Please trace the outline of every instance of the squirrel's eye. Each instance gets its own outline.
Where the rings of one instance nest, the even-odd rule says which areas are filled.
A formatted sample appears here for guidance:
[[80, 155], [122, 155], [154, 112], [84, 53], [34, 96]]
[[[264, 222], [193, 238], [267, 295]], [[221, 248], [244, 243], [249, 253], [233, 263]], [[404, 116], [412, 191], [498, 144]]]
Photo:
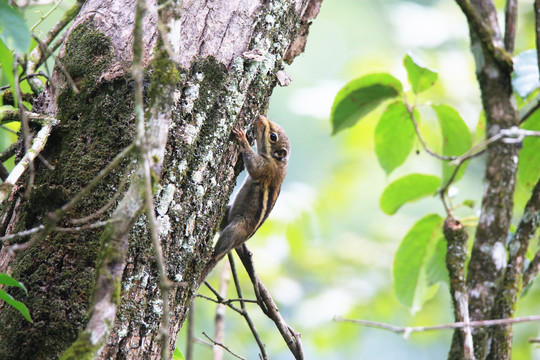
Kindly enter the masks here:
[[270, 140], [274, 142], [277, 141], [278, 137], [276, 133], [271, 133], [270, 136]]

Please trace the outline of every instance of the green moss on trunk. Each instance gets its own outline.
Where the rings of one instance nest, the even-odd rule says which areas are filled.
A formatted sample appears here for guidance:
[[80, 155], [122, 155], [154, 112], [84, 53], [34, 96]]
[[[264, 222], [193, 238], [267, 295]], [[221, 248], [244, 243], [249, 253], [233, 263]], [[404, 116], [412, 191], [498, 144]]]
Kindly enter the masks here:
[[[62, 122], [53, 132], [42, 155], [55, 167], [52, 171], [38, 161], [35, 162], [36, 170], [35, 185], [29, 199], [24, 199], [19, 212], [20, 216], [15, 231], [31, 228], [44, 222], [46, 214], [57, 209], [70, 199], [84, 186], [89, 183], [106, 164], [132, 140], [134, 132], [132, 109], [132, 88], [129, 78], [121, 76], [107, 82], [101, 76], [115, 61], [109, 39], [94, 28], [90, 21], [80, 25], [71, 32], [65, 53], [61, 60], [80, 92], [76, 94], [63, 76], [59, 74], [61, 85], [57, 89], [58, 119]], [[29, 291], [28, 295], [13, 293], [28, 306], [34, 323], [30, 324], [6, 306], [0, 312], [0, 359], [54, 359], [76, 339], [78, 333], [85, 324], [89, 299], [95, 279], [95, 264], [100, 248], [100, 229], [75, 233], [52, 233], [12, 260], [13, 276], [25, 284]], [[74, 210], [66, 215], [64, 220], [83, 217], [94, 212], [105, 204], [112, 195], [125, 167], [121, 168], [107, 176], [95, 190], [81, 201]], [[59, 226], [73, 226], [65, 220]]]

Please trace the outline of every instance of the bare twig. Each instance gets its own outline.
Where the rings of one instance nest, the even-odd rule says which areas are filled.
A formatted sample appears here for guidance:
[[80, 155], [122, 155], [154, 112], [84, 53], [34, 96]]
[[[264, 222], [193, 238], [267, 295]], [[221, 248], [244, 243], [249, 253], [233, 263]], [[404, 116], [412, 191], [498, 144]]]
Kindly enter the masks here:
[[536, 316], [531, 316], [516, 318], [485, 320], [466, 322], [458, 322], [447, 324], [429, 326], [407, 327], [396, 326], [384, 323], [364, 320], [349, 319], [337, 316], [334, 319], [334, 321], [354, 323], [360, 325], [368, 327], [372, 327], [390, 331], [398, 334], [402, 334], [406, 340], [412, 333], [417, 332], [434, 331], [454, 329], [469, 327], [489, 327], [498, 325], [540, 321], [540, 315], [534, 315]]
[[[79, 12], [85, 1], [76, 1], [72, 7], [66, 11], [60, 20], [49, 30], [45, 36], [32, 51], [30, 55], [27, 70], [28, 73], [34, 73], [47, 59], [62, 42], [58, 42], [54, 46], [50, 46], [52, 42], [58, 35], [74, 18]], [[39, 93], [43, 87], [43, 84], [37, 79], [29, 79], [29, 84], [34, 92]], [[64, 36], [60, 39], [63, 40]], [[54, 6], [52, 10], [54, 10]]]
[[303, 350], [300, 335], [286, 323], [279, 312], [279, 310], [270, 293], [266, 288], [255, 271], [252, 255], [245, 243], [235, 249], [236, 250], [252, 282], [258, 303], [262, 310], [275, 324], [290, 350], [296, 360], [304, 359]]
[[[218, 303], [216, 307], [215, 320], [215, 329], [214, 338], [217, 342], [224, 343], [225, 339], [225, 328], [226, 306], [225, 304], [220, 304]], [[228, 287], [230, 279], [230, 268], [229, 263], [225, 263], [221, 271], [219, 292], [222, 297], [226, 297], [227, 295]], [[213, 350], [213, 360], [223, 360], [223, 347], [215, 346]]]
[[245, 360], [246, 359], [237, 354], [233, 352], [227, 347], [221, 343], [219, 343], [215, 341], [211, 338], [204, 332], [203, 331], [203, 335], [210, 341], [211, 341], [213, 345], [221, 347], [235, 357], [239, 359]]
[[258, 345], [262, 359], [268, 359], [267, 353], [253, 322], [250, 317], [244, 302], [241, 287], [237, 273], [235, 264], [234, 259], [231, 252], [228, 253], [228, 258], [230, 266], [238, 296], [241, 300], [240, 302], [244, 317]]
[[28, 30], [31, 32], [33, 32], [39, 24], [41, 24], [43, 21], [45, 19], [59, 6], [62, 1], [63, 0], [60, 0], [56, 1], [53, 7], [45, 14], [41, 16], [39, 20]]
[[2, 163], [6, 161], [13, 156], [14, 156], [18, 149], [20, 148], [21, 144], [21, 139], [19, 139], [19, 140], [11, 144], [10, 146], [0, 153], [0, 162], [2, 162]]
[[0, 204], [6, 199], [10, 192], [12, 187], [34, 159], [43, 149], [54, 125], [56, 124], [56, 120], [49, 118], [34, 138], [32, 145], [26, 152], [24, 156], [14, 168], [0, 189]]
[[531, 284], [532, 282], [540, 272], [540, 251], [538, 251], [533, 259], [529, 264], [529, 265], [525, 270], [523, 274], [523, 289], [524, 289], [528, 288]]
[[71, 88], [75, 94], [76, 94], [80, 93], [73, 79], [67, 70], [62, 63], [53, 53], [49, 47], [36, 37], [34, 35], [34, 39], [38, 42], [38, 46], [49, 56], [53, 58], [57, 67], [62, 73], [65, 77], [67, 82], [71, 87]]
[[85, 223], [96, 218], [100, 216], [109, 209], [112, 205], [116, 203], [118, 199], [123, 193], [124, 188], [127, 183], [129, 176], [133, 169], [132, 166], [128, 166], [124, 175], [115, 193], [111, 199], [104, 206], [93, 213], [81, 218], [77, 219], [72, 219], [69, 221], [73, 224], [80, 224]]
[[[36, 227], [16, 233], [11, 234], [0, 237], [0, 242], [28, 236], [41, 232], [43, 232], [48, 228], [42, 224]], [[54, 227], [51, 232], [79, 232], [84, 230], [93, 229], [105, 226], [107, 223], [107, 221], [101, 221], [83, 226], [73, 227]], [[7, 248], [8, 253], [12, 255], [18, 252], [23, 251], [27, 249], [34, 244], [36, 238], [34, 238], [29, 241], [24, 243], [17, 243], [12, 245]]]
[[514, 46], [517, 23], [518, 4], [517, 0], [507, 0], [506, 4], [505, 15], [505, 25], [504, 44], [506, 51], [511, 55], [514, 51]]
[[425, 151], [430, 155], [438, 159], [442, 160], [449, 161], [457, 159], [457, 156], [446, 156], [438, 154], [431, 150], [427, 145], [419, 129], [419, 126], [415, 116], [413, 107], [409, 105], [407, 105], [407, 110], [410, 116], [410, 118], [414, 126], [415, 130], [415, 131], [420, 142]]
[[[19, 55], [15, 54], [13, 65], [14, 83], [17, 96], [17, 106], [20, 112], [21, 116], [23, 143], [26, 154], [27, 162], [26, 166], [29, 171], [28, 182], [27, 187], [25, 191], [25, 196], [29, 195], [34, 182], [34, 177], [35, 177], [33, 161], [36, 154], [30, 156], [31, 148], [31, 138], [28, 120], [26, 113], [27, 110], [23, 103], [22, 98], [22, 92], [20, 88], [19, 80], [18, 65], [18, 56]], [[44, 146], [49, 135], [46, 136], [41, 150]], [[0, 197], [0, 202], [3, 201]]]
[[130, 144], [110, 161], [104, 169], [102, 169], [98, 175], [92, 179], [92, 181], [75, 196], [59, 210], [63, 213], [66, 213], [73, 209], [76, 204], [85, 196], [91, 192], [99, 183], [99, 182], [115, 168], [128, 156], [129, 156], [134, 149], [135, 148], [134, 144]]
[[195, 334], [194, 336], [195, 330], [195, 301], [192, 301], [189, 311], [187, 321], [187, 336], [185, 356], [185, 360], [193, 360], [194, 351], [193, 350], [193, 345], [195, 341]]

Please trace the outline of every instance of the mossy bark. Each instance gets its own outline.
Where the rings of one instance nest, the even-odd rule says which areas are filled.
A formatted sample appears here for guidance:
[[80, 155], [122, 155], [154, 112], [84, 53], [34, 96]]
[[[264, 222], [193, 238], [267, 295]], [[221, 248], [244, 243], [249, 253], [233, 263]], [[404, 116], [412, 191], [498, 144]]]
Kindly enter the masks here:
[[[235, 146], [228, 136], [234, 124], [248, 130], [252, 120], [259, 114], [264, 114], [287, 48], [295, 37], [307, 0], [263, 2], [252, 1], [250, 17], [231, 16], [227, 29], [236, 30], [236, 21], [249, 21], [247, 26], [238, 26], [242, 41], [222, 39], [220, 46], [226, 49], [210, 49], [199, 43], [199, 55], [180, 59], [177, 69], [172, 120], [164, 162], [163, 176], [155, 198], [161, 238], [169, 279], [188, 283], [171, 291], [171, 348], [199, 284], [199, 275], [211, 251], [211, 244], [241, 166]], [[134, 139], [133, 86], [130, 76], [130, 48], [123, 37], [133, 25], [128, 15], [123, 28], [115, 9], [123, 16], [134, 9], [134, 0], [125, 0], [125, 5], [89, 0], [74, 23], [60, 58], [80, 92], [75, 94], [69, 81], [58, 71], [54, 77], [56, 87], [46, 94], [49, 101], [36, 110], [51, 113], [61, 121], [54, 130], [42, 155], [54, 166], [54, 171], [36, 161], [36, 180], [29, 199], [24, 198], [24, 182], [15, 188], [3, 212], [1, 232], [11, 233], [36, 226], [44, 222], [48, 213], [59, 208], [91, 180], [109, 161]], [[55, 359], [73, 343], [88, 320], [88, 308], [96, 277], [96, 266], [101, 250], [101, 230], [89, 230], [75, 233], [52, 233], [13, 258], [3, 249], [0, 255], [0, 271], [8, 271], [29, 289], [28, 297], [14, 290], [13, 294], [27, 305], [34, 321], [31, 325], [8, 306], [0, 308], [0, 359]], [[144, 214], [136, 223], [130, 235], [123, 279], [112, 295], [120, 301], [113, 332], [99, 358], [158, 358], [160, 353], [158, 330], [161, 314], [161, 299], [152, 247]], [[133, 159], [127, 159], [58, 224], [69, 227], [68, 219], [78, 218], [95, 212], [108, 202]], [[152, 61], [152, 53], [157, 35], [156, 18], [151, 16], [144, 28], [145, 46], [143, 57], [150, 85], [147, 96], [151, 100], [157, 79], [169, 76], [158, 61]], [[194, 32], [192, 41], [219, 36], [211, 33], [213, 17], [208, 17], [203, 36]], [[221, 1], [211, 5], [216, 14], [226, 13], [230, 3]], [[251, 50], [263, 55], [256, 60], [250, 60], [241, 54]], [[189, 23], [182, 15], [189, 14], [190, 8], [177, 14], [177, 22]], [[109, 17], [107, 11], [96, 11], [91, 7], [114, 6]], [[107, 220], [110, 210], [100, 217]], [[202, 0], [200, 6], [209, 6]]]

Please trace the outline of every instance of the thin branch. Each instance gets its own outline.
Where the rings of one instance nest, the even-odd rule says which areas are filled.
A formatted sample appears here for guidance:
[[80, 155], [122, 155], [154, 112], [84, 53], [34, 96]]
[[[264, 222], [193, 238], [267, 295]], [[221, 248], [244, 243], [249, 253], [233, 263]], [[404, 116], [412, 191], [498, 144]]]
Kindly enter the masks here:
[[91, 192], [99, 183], [102, 179], [106, 176], [124, 160], [135, 148], [134, 144], [130, 144], [125, 148], [110, 161], [105, 168], [101, 170], [99, 174], [84, 188], [58, 211], [66, 213], [73, 209], [76, 204], [85, 196]]
[[[0, 242], [11, 240], [28, 236], [42, 232], [45, 234], [46, 226], [42, 224], [36, 227], [16, 233], [11, 234], [0, 237]], [[107, 225], [107, 221], [100, 221], [95, 223], [82, 226], [74, 227], [54, 227], [51, 232], [79, 232], [85, 230], [99, 228]], [[26, 250], [34, 244], [38, 237], [33, 237], [30, 241], [23, 243], [17, 243], [12, 245], [7, 248], [8, 253], [12, 255], [18, 252]]]
[[417, 332], [436, 331], [462, 328], [467, 327], [489, 327], [498, 325], [540, 321], [540, 315], [535, 315], [525, 317], [474, 321], [468, 322], [457, 322], [453, 323], [429, 326], [407, 327], [396, 326], [384, 323], [364, 320], [349, 319], [338, 316], [334, 318], [334, 321], [352, 323], [368, 327], [377, 328], [390, 331], [398, 334], [402, 334], [406, 340], [412, 333]]
[[520, 125], [526, 121], [533, 113], [540, 108], [540, 99], [537, 97], [530, 102], [528, 103], [520, 109], [519, 114], [519, 123]]
[[233, 256], [231, 252], [228, 253], [228, 258], [235, 285], [240, 302], [244, 317], [256, 341], [259, 348], [262, 359], [268, 359], [267, 353], [263, 343], [257, 331], [253, 322], [250, 317], [244, 302], [243, 300], [243, 296], [241, 287], [236, 269], [236, 267]]
[[[29, 60], [27, 68], [27, 73], [33, 73], [42, 65], [61, 43], [60, 41], [51, 47], [51, 43], [58, 35], [75, 17], [79, 12], [85, 1], [76, 1], [74, 5], [64, 13], [61, 19], [49, 30], [45, 36], [32, 51], [29, 57]], [[39, 93], [43, 86], [43, 85], [39, 79], [32, 79], [28, 82], [34, 92]], [[65, 36], [64, 36], [60, 40], [64, 40]]]
[[[35, 177], [33, 160], [37, 154], [30, 156], [31, 148], [31, 138], [28, 120], [26, 113], [27, 110], [23, 103], [22, 98], [22, 92], [20, 88], [19, 80], [18, 65], [18, 55], [15, 55], [13, 65], [14, 83], [17, 96], [17, 106], [20, 112], [21, 116], [23, 142], [25, 151], [26, 152], [25, 157], [27, 158], [27, 162], [26, 166], [29, 171], [28, 182], [27, 187], [25, 191], [25, 198], [30, 194], [34, 181], [34, 177]], [[40, 151], [44, 148], [48, 134], [47, 135]], [[0, 197], [0, 202], [3, 201]], [[47, 132], [50, 133], [50, 130]], [[7, 178], [6, 181], [7, 184]]]
[[431, 150], [427, 145], [420, 131], [418, 123], [414, 114], [413, 106], [407, 105], [407, 110], [410, 116], [410, 118], [414, 126], [415, 131], [420, 142], [425, 151], [432, 156], [438, 159], [448, 161], [456, 160], [458, 156], [446, 156], [438, 154]]
[[38, 26], [55, 10], [57, 9], [57, 8], [63, 0], [59, 0], [57, 1], [56, 1], [53, 7], [45, 14], [41, 16], [39, 20], [28, 30], [31, 32], [33, 32], [36, 28]]
[[[447, 242], [446, 264], [449, 272], [450, 283], [450, 291], [454, 307], [454, 316], [456, 321], [466, 323], [470, 322], [468, 307], [468, 296], [466, 280], [465, 264], [468, 252], [468, 235], [465, 229], [459, 221], [450, 216], [444, 222], [443, 232]], [[460, 329], [461, 331], [453, 336], [460, 336], [463, 350], [462, 358], [465, 360], [475, 360], [472, 332], [470, 327], [467, 326]]]
[[529, 264], [529, 265], [525, 270], [523, 274], [523, 289], [524, 289], [528, 288], [531, 284], [532, 282], [540, 272], [540, 251], [538, 251], [533, 259]]
[[128, 166], [124, 175], [115, 193], [111, 199], [104, 206], [93, 213], [81, 218], [76, 219], [72, 219], [69, 221], [73, 224], [80, 224], [85, 223], [96, 218], [100, 216], [110, 208], [110, 207], [116, 203], [118, 199], [123, 193], [124, 188], [127, 183], [129, 176], [133, 169], [132, 166]]
[[209, 283], [205, 281], [205, 285], [213, 292], [217, 299], [218, 300], [209, 297], [202, 294], [197, 294], [197, 296], [216, 303], [220, 304], [224, 304], [241, 315], [243, 315], [243, 311], [239, 308], [235, 306], [230, 302], [222, 297], [221, 296], [218, 291], [213, 288]]
[[[73, 79], [67, 70], [62, 63], [53, 53], [49, 47], [45, 44], [38, 38], [34, 36], [34, 38], [38, 43], [38, 45], [46, 54], [54, 59], [55, 64], [60, 71], [65, 76], [66, 80], [66, 82], [70, 85], [72, 90], [75, 94], [76, 94], [80, 93]], [[34, 88], [33, 91], [35, 91]]]
[[486, 49], [497, 62], [497, 63], [505, 68], [512, 68], [512, 55], [495, 43], [495, 36], [492, 29], [489, 26], [484, 20], [481, 14], [475, 9], [470, 0], [455, 0], [467, 18], [469, 24], [473, 27], [485, 49]]
[[506, 51], [511, 55], [514, 51], [514, 47], [517, 22], [518, 4], [517, 0], [507, 0], [506, 4], [505, 13], [505, 25], [504, 44]]
[[32, 145], [26, 152], [24, 156], [14, 168], [0, 188], [0, 204], [8, 197], [12, 187], [34, 159], [43, 149], [55, 123], [56, 125], [56, 120], [49, 118], [34, 138]]
[[204, 331], [203, 334], [208, 340], [212, 342], [213, 345], [221, 347], [235, 357], [239, 359], [245, 360], [246, 359], [237, 354], [233, 352], [227, 347], [221, 343], [219, 343], [210, 338]]
[[0, 153], [0, 162], [4, 162], [15, 155], [15, 154], [19, 149], [21, 145], [21, 139], [19, 139], [19, 140], [11, 144], [10, 146]]
[[259, 305], [264, 313], [274, 322], [294, 357], [298, 360], [304, 359], [303, 350], [300, 335], [286, 323], [279, 312], [279, 310], [270, 293], [266, 288], [256, 273], [251, 253], [245, 243], [235, 249], [236, 250], [252, 282]]
[[187, 335], [185, 355], [185, 360], [193, 360], [194, 351], [193, 350], [193, 345], [195, 341], [195, 334], [194, 336], [195, 330], [195, 301], [192, 300], [187, 319]]
[[241, 299], [237, 298], [229, 299], [223, 299], [222, 301], [218, 299], [214, 299], [205, 295], [198, 293], [197, 296], [203, 298], [203, 299], [211, 301], [217, 304], [222, 304], [226, 305], [230, 304], [234, 302], [238, 302], [242, 301], [246, 303], [252, 303], [257, 304], [257, 300], [247, 299]]
[[[218, 342], [223, 343], [225, 340], [225, 327], [226, 309], [226, 305], [218, 303], [216, 307], [215, 318], [215, 328], [214, 339]], [[222, 297], [226, 297], [228, 289], [230, 278], [230, 268], [229, 263], [225, 263], [221, 271], [219, 291]], [[219, 347], [214, 347], [213, 352], [213, 360], [223, 360], [223, 348]]]

